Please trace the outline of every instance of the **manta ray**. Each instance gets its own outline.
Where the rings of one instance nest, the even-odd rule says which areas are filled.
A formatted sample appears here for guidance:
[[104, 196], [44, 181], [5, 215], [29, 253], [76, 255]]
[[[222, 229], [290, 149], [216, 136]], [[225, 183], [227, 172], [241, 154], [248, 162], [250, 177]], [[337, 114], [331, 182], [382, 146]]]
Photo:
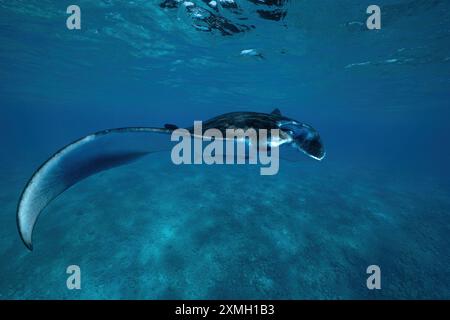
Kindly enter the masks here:
[[[17, 215], [17, 224], [20, 236], [24, 244], [29, 250], [33, 250], [32, 239], [33, 229], [40, 214], [52, 201], [65, 191], [84, 179], [106, 170], [131, 163], [147, 155], [161, 150], [160, 146], [164, 146], [164, 142], [158, 144], [158, 137], [163, 137], [163, 141], [170, 141], [166, 137], [179, 128], [172, 124], [166, 124], [163, 128], [147, 127], [129, 127], [104, 130], [88, 135], [69, 144], [58, 151], [40, 166], [33, 174], [23, 190], [18, 204]], [[325, 157], [325, 149], [319, 134], [312, 126], [297, 121], [282, 115], [278, 108], [270, 113], [248, 112], [235, 112], [223, 114], [203, 122], [203, 132], [209, 129], [217, 129], [224, 133], [228, 129], [267, 129], [279, 129], [280, 145], [286, 145], [302, 152], [314, 159], [321, 160]], [[193, 127], [183, 128], [189, 132], [194, 132]]]

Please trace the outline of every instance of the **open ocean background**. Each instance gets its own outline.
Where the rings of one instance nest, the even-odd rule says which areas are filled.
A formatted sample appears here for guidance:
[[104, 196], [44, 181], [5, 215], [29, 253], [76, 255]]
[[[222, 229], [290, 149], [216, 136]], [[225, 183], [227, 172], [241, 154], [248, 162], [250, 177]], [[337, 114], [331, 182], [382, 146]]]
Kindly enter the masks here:
[[[179, 9], [162, 8], [156, 0], [134, 0], [20, 1], [0, 0], [0, 299], [349, 299], [450, 299], [450, 2], [446, 0], [360, 0], [288, 1], [282, 7], [287, 16], [279, 21], [264, 19], [254, 12], [260, 8], [277, 11], [280, 7], [235, 0], [245, 10], [239, 23], [255, 26], [248, 31], [226, 36], [216, 32], [198, 32]], [[98, 174], [74, 186], [52, 203], [40, 217], [34, 233], [34, 251], [30, 253], [20, 241], [16, 226], [16, 206], [23, 187], [36, 168], [60, 147], [89, 133], [109, 128], [131, 126], [159, 126], [171, 122], [183, 127], [231, 110], [268, 112], [277, 107], [284, 115], [313, 125], [321, 133], [328, 155], [321, 163], [303, 156], [300, 162], [282, 162], [278, 176], [260, 176], [256, 166], [173, 166], [168, 152], [151, 155], [131, 165]], [[367, 6], [378, 3], [382, 11], [382, 30], [370, 32], [365, 26]], [[65, 268], [73, 263], [82, 267], [82, 290], [67, 290]], [[66, 28], [66, 9], [72, 3], [82, 7], [82, 30], [71, 31]], [[373, 263], [382, 267], [382, 289], [371, 291], [366, 288], [366, 268]], [[265, 58], [240, 56], [241, 50], [254, 48]]]

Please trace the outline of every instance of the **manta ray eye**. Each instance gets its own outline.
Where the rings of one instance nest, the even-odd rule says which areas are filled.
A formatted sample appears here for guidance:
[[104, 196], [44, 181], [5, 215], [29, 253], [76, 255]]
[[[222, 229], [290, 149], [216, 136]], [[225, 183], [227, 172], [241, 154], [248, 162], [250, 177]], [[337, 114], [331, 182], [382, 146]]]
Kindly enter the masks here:
[[283, 131], [285, 132], [293, 138], [299, 138], [307, 135], [307, 132], [304, 127], [300, 124], [298, 124], [293, 122], [289, 122], [287, 123], [283, 123], [279, 125], [279, 128]]

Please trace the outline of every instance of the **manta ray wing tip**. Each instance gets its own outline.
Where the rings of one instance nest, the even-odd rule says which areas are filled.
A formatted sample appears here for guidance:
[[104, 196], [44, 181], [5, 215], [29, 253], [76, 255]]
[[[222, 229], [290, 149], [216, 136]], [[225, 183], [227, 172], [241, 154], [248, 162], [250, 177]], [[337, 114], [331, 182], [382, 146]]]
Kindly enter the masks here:
[[19, 233], [20, 239], [21, 239], [23, 243], [29, 251], [33, 251], [33, 245], [30, 237], [30, 239], [29, 240], [25, 233], [22, 227], [22, 223], [21, 225], [19, 210], [17, 213], [17, 226]]
[[19, 228], [19, 231], [20, 237], [23, 243], [29, 251], [33, 251], [33, 245], [31, 241], [32, 240], [29, 240], [25, 239], [23, 234]]

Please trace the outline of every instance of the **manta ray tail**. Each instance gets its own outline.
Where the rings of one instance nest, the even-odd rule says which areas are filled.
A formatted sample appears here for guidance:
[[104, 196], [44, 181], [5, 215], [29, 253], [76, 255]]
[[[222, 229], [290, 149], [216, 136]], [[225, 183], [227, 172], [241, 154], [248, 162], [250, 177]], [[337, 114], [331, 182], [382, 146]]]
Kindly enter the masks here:
[[49, 158], [33, 175], [27, 184], [21, 195], [17, 211], [17, 223], [20, 235], [27, 248], [32, 250], [32, 235], [35, 224], [40, 214], [50, 202], [63, 192], [80, 181], [99, 172], [130, 163], [150, 153], [167, 149], [168, 144], [163, 142], [158, 145], [155, 133], [170, 134], [171, 130], [167, 128], [121, 128], [102, 131], [82, 138], [66, 146]]

